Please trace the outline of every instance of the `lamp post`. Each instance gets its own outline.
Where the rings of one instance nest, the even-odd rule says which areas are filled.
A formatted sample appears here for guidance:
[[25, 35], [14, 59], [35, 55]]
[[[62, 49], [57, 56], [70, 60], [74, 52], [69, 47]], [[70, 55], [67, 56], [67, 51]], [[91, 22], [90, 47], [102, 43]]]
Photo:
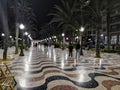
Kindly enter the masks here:
[[83, 18], [84, 19], [83, 15], [83, 11], [82, 8], [86, 6], [90, 3], [90, 0], [84, 1], [85, 0], [81, 0], [82, 6], [81, 4], [80, 10], [81, 8], [81, 23], [82, 25], [80, 29], [81, 35], [81, 44], [80, 51], [80, 55], [83, 55], [82, 46], [83, 42], [82, 41], [82, 34], [84, 31], [84, 26], [83, 28], [84, 22]]
[[103, 34], [99, 35], [101, 36], [101, 41], [103, 44], [104, 40], [104, 35]]
[[28, 50], [28, 46], [29, 48], [28, 43], [28, 32], [26, 32], [24, 33], [25, 37], [25, 45], [26, 43], [25, 47], [27, 51]]
[[77, 35], [75, 38], [76, 43], [77, 42], [78, 42], [79, 37]]
[[57, 38], [58, 37], [54, 36], [55, 41], [55, 45], [57, 42]]
[[81, 26], [80, 30], [81, 36], [80, 40], [81, 38], [80, 42], [81, 41], [80, 54], [81, 55], [83, 55], [82, 45], [83, 47], [82, 35], [84, 31], [84, 27]]
[[63, 32], [62, 34], [63, 40], [63, 44], [65, 42], [64, 38], [65, 34]]
[[23, 24], [20, 24], [19, 29], [20, 27], [21, 33], [22, 31], [21, 36], [22, 40], [21, 41], [21, 45], [20, 49], [21, 49], [19, 56], [24, 56], [23, 49], [23, 31], [25, 27]]
[[65, 40], [65, 35], [66, 34], [62, 33], [63, 40], [62, 47], [63, 51], [64, 50], [64, 46]]
[[13, 39], [11, 35], [9, 36], [10, 44], [10, 48], [13, 44]]
[[3, 32], [1, 35], [3, 40], [1, 41], [3, 41], [2, 48], [3, 50], [4, 46], [4, 42], [5, 43], [4, 39], [5, 35]]

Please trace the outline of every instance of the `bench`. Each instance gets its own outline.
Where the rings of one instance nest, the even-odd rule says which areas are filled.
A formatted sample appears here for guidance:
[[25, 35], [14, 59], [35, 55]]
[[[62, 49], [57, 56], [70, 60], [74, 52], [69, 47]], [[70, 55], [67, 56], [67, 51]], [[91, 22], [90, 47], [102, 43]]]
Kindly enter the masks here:
[[2, 64], [4, 65], [1, 65], [0, 70], [0, 90], [16, 90], [14, 89], [17, 83], [16, 82], [15, 77], [14, 79], [14, 74], [12, 73], [11, 72], [9, 68], [6, 64]]

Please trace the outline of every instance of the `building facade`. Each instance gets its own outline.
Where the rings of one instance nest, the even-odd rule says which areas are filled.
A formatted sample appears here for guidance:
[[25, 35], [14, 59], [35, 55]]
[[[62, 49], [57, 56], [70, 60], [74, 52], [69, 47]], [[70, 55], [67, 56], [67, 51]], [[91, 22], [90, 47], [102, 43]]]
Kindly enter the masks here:
[[[109, 29], [111, 30], [109, 30], [110, 44], [110, 49], [113, 50], [120, 50], [120, 7], [118, 6], [115, 7], [115, 8], [111, 10], [109, 20]], [[107, 16], [104, 16], [102, 22], [102, 29], [101, 34], [103, 35], [103, 39], [105, 47], [107, 47], [108, 42], [107, 41], [108, 36], [107, 35]]]

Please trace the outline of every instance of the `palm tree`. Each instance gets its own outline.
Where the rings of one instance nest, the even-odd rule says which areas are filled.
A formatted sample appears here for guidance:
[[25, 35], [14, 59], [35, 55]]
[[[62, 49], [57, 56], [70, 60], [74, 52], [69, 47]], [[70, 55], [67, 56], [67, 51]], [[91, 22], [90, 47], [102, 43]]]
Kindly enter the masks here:
[[[55, 5], [55, 12], [53, 13], [48, 14], [53, 16], [53, 18], [50, 23], [58, 23], [59, 28], [61, 26], [63, 30], [64, 33], [68, 31], [69, 33], [70, 31], [72, 35], [76, 30], [77, 29], [78, 31], [80, 27], [81, 26], [87, 24], [86, 22], [84, 23], [83, 21], [84, 17], [85, 19], [87, 18], [83, 15], [81, 14], [84, 14], [84, 11], [80, 9], [83, 8], [88, 4], [86, 1], [87, 0], [65, 0], [67, 1], [62, 1], [62, 6]], [[79, 31], [78, 34], [80, 38], [81, 36], [81, 32]], [[69, 40], [71, 41], [73, 37], [71, 39], [71, 37], [69, 34], [70, 38]]]
[[110, 11], [113, 6], [117, 4], [116, 3], [120, 2], [119, 0], [115, 0], [111, 2], [108, 1], [110, 0], [91, 0], [90, 3], [87, 8], [88, 12], [88, 15], [92, 17], [91, 19], [92, 25], [93, 23], [96, 29], [96, 57], [100, 57], [100, 40], [99, 42], [100, 35], [100, 31], [102, 28], [102, 20], [103, 14], [106, 14], [107, 16], [107, 28], [108, 42], [108, 50], [109, 48], [110, 39], [109, 34], [109, 27], [110, 19], [109, 21], [110, 17]]
[[51, 19], [50, 24], [53, 23], [57, 23], [58, 25], [58, 27], [62, 27], [64, 33], [65, 31], [66, 30], [70, 28], [73, 30], [77, 29], [75, 27], [75, 20], [74, 19], [76, 18], [74, 18], [76, 14], [75, 12], [76, 4], [76, 0], [72, 1], [72, 4], [71, 2], [70, 4], [71, 1], [67, 2], [69, 1], [64, 1], [62, 0], [62, 6], [56, 5], [55, 4], [54, 10], [55, 8], [54, 12], [49, 14], [49, 15], [53, 16], [52, 21]]
[[16, 16], [15, 18], [16, 22], [15, 20], [16, 25], [15, 23], [16, 33], [16, 38], [15, 41], [16, 39], [15, 46], [15, 54], [18, 54], [18, 42], [19, 30], [19, 26], [18, 19], [19, 15], [18, 12], [19, 14], [17, 4], [17, 0], [15, 0], [14, 3], [15, 3], [14, 7]]
[[86, 9], [87, 11], [88, 9], [88, 13], [87, 13], [90, 17], [91, 15], [91, 20], [90, 20], [93, 25], [94, 23], [94, 27], [96, 28], [96, 57], [100, 57], [100, 39], [99, 41], [100, 35], [100, 31], [102, 28], [102, 17], [104, 12], [106, 8], [106, 5], [105, 0], [91, 0], [89, 4]]
[[[27, 28], [27, 30], [31, 30], [32, 27], [33, 29], [33, 20], [35, 20], [34, 14], [33, 11], [31, 7], [31, 2], [28, 0], [23, 1], [25, 0], [15, 0], [15, 4], [16, 18], [16, 47], [15, 52], [17, 55], [18, 51], [18, 43], [19, 29], [19, 25], [21, 22], [26, 24]], [[30, 31], [29, 32], [30, 34]]]

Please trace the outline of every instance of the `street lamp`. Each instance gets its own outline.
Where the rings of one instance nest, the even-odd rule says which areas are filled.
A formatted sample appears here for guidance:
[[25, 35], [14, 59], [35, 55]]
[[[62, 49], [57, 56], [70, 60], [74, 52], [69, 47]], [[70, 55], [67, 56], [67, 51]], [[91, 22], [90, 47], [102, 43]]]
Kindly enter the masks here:
[[19, 25], [21, 26], [19, 26], [21, 30], [22, 30], [26, 27], [22, 24]]
[[[104, 48], [104, 34], [99, 35], [101, 36], [101, 42], [100, 43], [102, 44], [102, 48]], [[101, 45], [100, 46], [101, 48]]]
[[26, 32], [24, 33], [25, 37], [25, 42], [26, 46], [25, 44], [26, 48], [27, 50], [30, 46], [29, 47], [29, 42], [28, 37], [29, 39], [28, 34], [28, 32]]
[[82, 33], [83, 33], [85, 28], [84, 28], [82, 25], [80, 29], [81, 35], [81, 44], [80, 51], [80, 55], [83, 55], [82, 45], [83, 45], [82, 37]]
[[12, 36], [9, 37], [12, 38]]
[[23, 31], [25, 28], [26, 27], [22, 24], [20, 24], [19, 27], [22, 32], [21, 34], [22, 40], [21, 41], [21, 45], [20, 49], [21, 49], [19, 56], [24, 56], [23, 49]]
[[3, 33], [0, 35], [3, 37], [6, 35]]
[[77, 35], [76, 39], [80, 38], [78, 37]]
[[62, 33], [62, 37], [66, 36], [64, 35], [66, 34]]
[[10, 42], [10, 46], [14, 45], [13, 44], [13, 39], [11, 35], [9, 37]]
[[1, 35], [3, 39], [2, 50], [3, 48], [5, 43], [4, 38], [5, 40], [5, 34], [3, 32]]
[[27, 36], [28, 34], [28, 32], [23, 33]]
[[63, 40], [63, 44], [65, 41], [64, 37], [65, 35], [63, 32], [62, 34]]
[[56, 36], [53, 37], [56, 39]]
[[79, 37], [77, 35], [75, 38], [76, 43], [78, 41]]
[[54, 36], [55, 41], [54, 39], [55, 43], [58, 41], [57, 40], [57, 36]]
[[84, 27], [81, 26], [81, 27], [80, 31], [83, 32], [84, 32]]
[[64, 46], [65, 40], [65, 35], [66, 34], [62, 33], [63, 40], [62, 47], [63, 51], [64, 50]]
[[103, 34], [101, 34], [101, 37], [103, 37]]
[[68, 38], [67, 36], [66, 40], [70, 39]]
[[81, 35], [81, 44], [80, 51], [80, 55], [83, 55], [82, 46], [82, 33], [83, 33], [85, 28], [82, 26], [84, 25], [83, 18], [84, 20], [83, 15], [83, 9], [82, 11], [83, 7], [87, 6], [90, 2], [90, 0], [84, 1], [85, 0], [81, 0], [82, 6], [81, 4], [80, 10], [81, 8], [81, 23], [82, 25], [80, 29]]

